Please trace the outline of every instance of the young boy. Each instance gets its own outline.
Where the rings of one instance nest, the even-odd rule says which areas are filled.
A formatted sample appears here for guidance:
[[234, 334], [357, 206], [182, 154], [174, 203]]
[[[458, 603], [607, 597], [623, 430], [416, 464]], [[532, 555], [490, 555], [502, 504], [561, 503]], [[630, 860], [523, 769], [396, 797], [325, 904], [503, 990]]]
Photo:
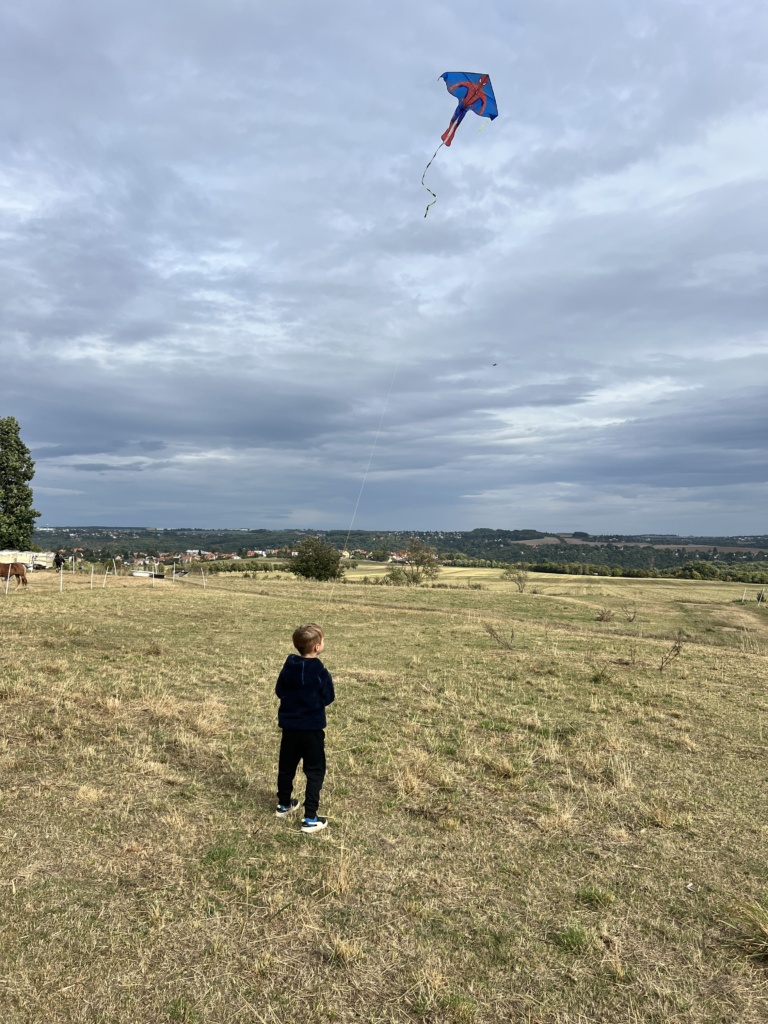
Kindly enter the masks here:
[[332, 678], [318, 657], [324, 648], [324, 631], [314, 622], [297, 627], [292, 636], [293, 643], [299, 653], [289, 655], [278, 677], [275, 692], [280, 701], [278, 723], [282, 730], [277, 781], [278, 797], [277, 817], [287, 817], [299, 807], [299, 801], [291, 797], [294, 779], [299, 762], [303, 761], [303, 770], [307, 780], [304, 805], [305, 814], [300, 831], [309, 834], [319, 832], [327, 826], [327, 818], [317, 816], [320, 793], [326, 770], [324, 742], [326, 721], [325, 708], [334, 701], [335, 696]]

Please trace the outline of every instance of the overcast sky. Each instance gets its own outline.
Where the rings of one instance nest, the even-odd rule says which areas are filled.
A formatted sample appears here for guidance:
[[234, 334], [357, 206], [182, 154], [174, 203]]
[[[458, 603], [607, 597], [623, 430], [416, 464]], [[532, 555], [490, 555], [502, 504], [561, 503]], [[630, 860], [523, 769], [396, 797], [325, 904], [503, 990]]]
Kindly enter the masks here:
[[[347, 528], [358, 528], [471, 529], [478, 526], [600, 532], [754, 533], [768, 531], [768, 4], [763, 0], [364, 0], [131, 0], [0, 0], [0, 415], [15, 415], [36, 461], [34, 491], [41, 524]], [[490, 73], [500, 113], [494, 122], [468, 114], [451, 149], [441, 149], [425, 180], [439, 197], [426, 219], [421, 176], [456, 105], [438, 76], [447, 70]]]

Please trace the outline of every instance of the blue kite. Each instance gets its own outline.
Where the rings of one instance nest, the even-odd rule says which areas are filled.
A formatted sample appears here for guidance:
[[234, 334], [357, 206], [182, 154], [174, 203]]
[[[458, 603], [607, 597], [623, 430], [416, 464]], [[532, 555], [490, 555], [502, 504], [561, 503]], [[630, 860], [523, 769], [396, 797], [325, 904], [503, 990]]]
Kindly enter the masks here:
[[498, 109], [490, 79], [487, 74], [456, 72], [448, 72], [440, 76], [445, 82], [449, 92], [459, 99], [459, 103], [452, 117], [448, 128], [442, 136], [442, 141], [448, 148], [451, 144], [457, 129], [468, 111], [471, 110], [479, 116], [487, 117], [492, 120], [498, 116]]
[[489, 76], [483, 73], [447, 72], [439, 77], [445, 81], [448, 91], [459, 100], [448, 127], [441, 137], [442, 141], [425, 168], [421, 181], [422, 185], [433, 197], [432, 201], [427, 205], [424, 216], [428, 214], [429, 210], [436, 200], [436, 195], [425, 183], [425, 175], [442, 146], [450, 147], [458, 128], [468, 111], [472, 111], [479, 116], [486, 117], [493, 121], [498, 115], [497, 104]]

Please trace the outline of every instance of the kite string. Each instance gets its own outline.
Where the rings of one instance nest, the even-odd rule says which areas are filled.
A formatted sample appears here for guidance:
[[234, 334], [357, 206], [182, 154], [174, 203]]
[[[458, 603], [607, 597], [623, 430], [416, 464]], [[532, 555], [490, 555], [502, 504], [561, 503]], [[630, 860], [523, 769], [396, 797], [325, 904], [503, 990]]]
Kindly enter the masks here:
[[422, 175], [421, 184], [433, 197], [432, 201], [427, 204], [424, 216], [426, 218], [431, 207], [436, 202], [437, 198], [436, 194], [425, 184], [425, 176], [429, 168], [436, 157], [439, 150], [446, 144], [442, 141], [440, 144], [426, 166]]
[[[387, 410], [389, 401], [393, 391], [396, 378], [402, 358], [401, 354], [395, 367], [380, 418], [357, 498], [352, 515], [345, 541], [343, 550], [347, 550], [350, 536], [352, 531], [362, 496], [367, 480]], [[326, 614], [333, 598], [338, 579], [334, 579], [328, 600], [322, 614]]]

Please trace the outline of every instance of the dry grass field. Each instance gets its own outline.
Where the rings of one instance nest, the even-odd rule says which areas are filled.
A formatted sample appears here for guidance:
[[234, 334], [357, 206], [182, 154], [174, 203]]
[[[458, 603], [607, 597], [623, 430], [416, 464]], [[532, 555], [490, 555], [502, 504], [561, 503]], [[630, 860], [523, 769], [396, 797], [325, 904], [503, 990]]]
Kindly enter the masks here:
[[[83, 578], [32, 573], [29, 586], [0, 596], [4, 658], [0, 681], [0, 1020], [5, 1024], [168, 1024], [414, 1022], [418, 1024], [708, 1022], [763, 1024], [768, 1018], [768, 758], [768, 609], [755, 603], [756, 588], [724, 583], [533, 576], [524, 594], [493, 570], [447, 570], [434, 588], [397, 589], [354, 582], [378, 570], [362, 566], [336, 588], [277, 577], [176, 582], [110, 578], [104, 588]], [[312, 838], [273, 816], [277, 733], [274, 681], [298, 622], [319, 620], [328, 631], [324, 661], [335, 677], [338, 702], [329, 710], [329, 770], [322, 807], [331, 827]]]

